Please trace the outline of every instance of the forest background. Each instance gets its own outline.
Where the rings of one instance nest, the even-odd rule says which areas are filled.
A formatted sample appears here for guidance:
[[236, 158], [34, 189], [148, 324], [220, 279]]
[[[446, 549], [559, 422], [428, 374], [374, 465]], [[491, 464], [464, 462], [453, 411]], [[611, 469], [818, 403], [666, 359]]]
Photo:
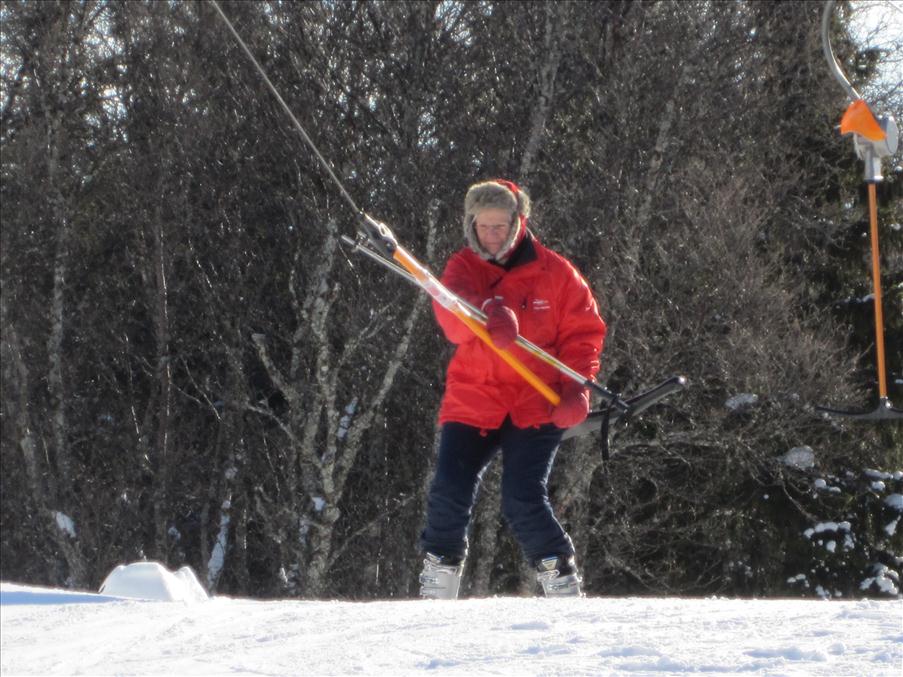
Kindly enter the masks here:
[[[687, 376], [691, 386], [612, 434], [612, 459], [603, 465], [596, 436], [565, 442], [552, 477], [553, 502], [576, 544], [589, 594], [896, 595], [901, 563], [902, 426], [826, 419], [815, 405], [868, 409], [877, 405], [867, 214], [861, 164], [835, 128], [847, 101], [829, 73], [820, 42], [821, 2], [596, 1], [592, 2], [223, 2], [226, 12], [360, 206], [392, 226], [400, 240], [436, 272], [461, 244], [460, 211], [464, 190], [472, 181], [503, 175], [523, 185], [535, 202], [531, 224], [541, 241], [572, 259], [592, 285], [609, 328], [599, 380], [627, 396], [676, 373]], [[193, 567], [212, 593], [364, 599], [416, 596], [420, 560], [417, 543], [434, 455], [437, 410], [450, 351], [421, 292], [340, 244], [356, 225], [349, 210], [208, 3], [194, 2], [2, 2], [2, 21], [2, 294], [0, 574], [4, 580], [92, 588], [117, 564], [144, 558]], [[498, 468], [489, 468], [476, 511], [464, 594], [528, 594], [534, 585], [498, 512]], [[890, 400], [903, 403], [903, 220], [899, 153], [878, 188]], [[831, 32], [839, 60], [875, 110], [903, 119], [902, 32], [880, 48], [858, 48], [848, 34], [855, 3], [839, 3]], [[875, 82], [877, 65], [891, 65], [891, 77]]]

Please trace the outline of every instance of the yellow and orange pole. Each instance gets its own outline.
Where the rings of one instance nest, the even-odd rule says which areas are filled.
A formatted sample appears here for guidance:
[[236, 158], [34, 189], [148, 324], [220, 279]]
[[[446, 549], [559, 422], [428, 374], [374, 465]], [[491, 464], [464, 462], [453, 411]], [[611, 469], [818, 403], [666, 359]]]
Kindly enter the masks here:
[[488, 332], [483, 325], [471, 316], [467, 310], [459, 303], [455, 302], [440, 283], [407, 252], [401, 246], [397, 246], [392, 254], [393, 258], [414, 277], [417, 282], [434, 298], [442, 304], [443, 291], [451, 301], [446, 307], [457, 317], [478, 337], [554, 406], [558, 406], [560, 402], [560, 396], [515, 356], [508, 351], [495, 346]]

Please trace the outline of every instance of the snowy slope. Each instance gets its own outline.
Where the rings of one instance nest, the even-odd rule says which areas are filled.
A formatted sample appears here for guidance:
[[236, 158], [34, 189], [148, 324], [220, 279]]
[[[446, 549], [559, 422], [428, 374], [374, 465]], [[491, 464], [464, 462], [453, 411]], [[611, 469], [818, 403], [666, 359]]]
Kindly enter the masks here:
[[690, 673], [761, 675], [900, 675], [903, 658], [903, 601], [858, 601], [596, 598], [564, 600], [497, 598], [455, 601], [317, 602], [215, 598], [205, 601], [141, 601], [4, 584], [0, 588], [0, 671], [4, 675], [104, 674], [434, 675], [682, 675]]

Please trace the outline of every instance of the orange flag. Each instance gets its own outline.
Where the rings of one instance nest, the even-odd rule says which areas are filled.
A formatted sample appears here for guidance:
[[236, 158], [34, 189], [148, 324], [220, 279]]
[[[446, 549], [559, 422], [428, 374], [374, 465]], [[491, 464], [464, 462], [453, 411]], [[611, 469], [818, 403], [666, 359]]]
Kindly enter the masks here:
[[886, 139], [886, 134], [864, 100], [859, 98], [847, 108], [842, 118], [840, 128], [841, 134], [856, 133], [871, 141], [878, 141]]

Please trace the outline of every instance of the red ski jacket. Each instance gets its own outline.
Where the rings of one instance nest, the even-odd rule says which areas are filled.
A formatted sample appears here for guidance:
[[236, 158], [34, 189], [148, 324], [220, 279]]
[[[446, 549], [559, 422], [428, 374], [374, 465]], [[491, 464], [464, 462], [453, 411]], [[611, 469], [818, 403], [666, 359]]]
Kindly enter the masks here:
[[[473, 305], [480, 307], [486, 299], [498, 296], [516, 313], [521, 335], [584, 376], [594, 378], [600, 368], [599, 358], [606, 330], [589, 286], [574, 266], [563, 257], [541, 245], [533, 236], [528, 234], [526, 261], [507, 269], [481, 258], [469, 248], [462, 248], [451, 257], [442, 276], [443, 284]], [[447, 338], [458, 346], [447, 369], [446, 387], [439, 414], [439, 423], [458, 422], [489, 430], [499, 428], [508, 414], [516, 427], [527, 428], [551, 422], [552, 405], [454, 315], [433, 301], [436, 317]], [[507, 349], [559, 394], [562, 384], [571, 380], [556, 369], [513, 344]]]

